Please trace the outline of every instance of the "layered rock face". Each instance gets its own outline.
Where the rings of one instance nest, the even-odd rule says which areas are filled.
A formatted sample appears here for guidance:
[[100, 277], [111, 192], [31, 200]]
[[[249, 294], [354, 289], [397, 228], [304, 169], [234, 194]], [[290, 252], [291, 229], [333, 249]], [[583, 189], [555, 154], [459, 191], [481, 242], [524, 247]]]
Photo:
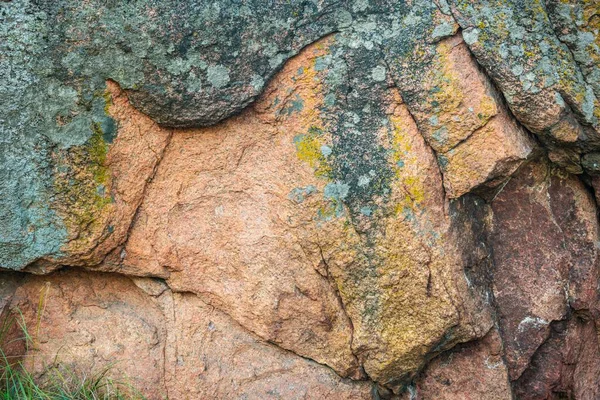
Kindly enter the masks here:
[[112, 365], [111, 375], [127, 380], [150, 399], [244, 398], [249, 399], [600, 399], [600, 242], [597, 209], [600, 186], [600, 6], [594, 1], [286, 1], [188, 1], [83, 2], [14, 0], [0, 3], [0, 129], [0, 317], [16, 316], [28, 328], [30, 343], [12, 340], [5, 350], [41, 380], [50, 368], [69, 368], [86, 374]]

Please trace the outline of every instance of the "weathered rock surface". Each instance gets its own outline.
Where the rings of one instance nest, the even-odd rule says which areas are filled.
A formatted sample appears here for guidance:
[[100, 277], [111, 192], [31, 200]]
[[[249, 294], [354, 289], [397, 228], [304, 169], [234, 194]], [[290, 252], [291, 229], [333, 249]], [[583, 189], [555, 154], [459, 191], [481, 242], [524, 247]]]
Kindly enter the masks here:
[[507, 400], [512, 398], [511, 389], [506, 366], [502, 356], [503, 354], [502, 343], [497, 331], [492, 329], [484, 338], [477, 342], [458, 346], [454, 349], [442, 354], [430, 363], [414, 386], [407, 394], [406, 398], [451, 400], [458, 399], [472, 399]]
[[35, 376], [42, 377], [53, 366], [58, 365], [70, 367], [79, 372], [97, 373], [111, 363], [115, 363], [114, 374], [130, 377], [132, 385], [153, 398], [160, 398], [164, 376], [164, 340], [166, 328], [161, 310], [126, 278], [82, 273], [59, 273], [46, 277], [27, 277], [15, 293], [10, 306], [21, 323], [25, 324], [31, 340], [24, 358], [24, 364]]
[[[424, 363], [428, 354], [484, 335], [491, 325], [489, 310], [482, 296], [468, 288], [462, 255], [477, 246], [467, 225], [458, 238], [452, 230], [460, 215], [477, 204], [451, 208], [457, 217], [446, 216], [442, 180], [434, 157], [395, 90], [375, 83], [360, 108], [386, 105], [382, 117], [387, 121], [377, 132], [357, 131], [376, 140], [366, 150], [342, 153], [349, 137], [326, 122], [336, 117], [326, 110], [319, 112], [328, 78], [318, 67], [320, 60], [336, 50], [336, 38], [309, 48], [289, 63], [255, 108], [210, 129], [179, 132], [172, 139], [133, 226], [120, 272], [164, 276], [173, 290], [195, 292], [263, 338], [328, 365], [342, 375], [360, 377], [359, 360], [369, 377], [393, 385], [405, 383]], [[351, 198], [350, 180], [335, 180], [336, 174], [344, 179], [342, 162], [360, 164], [361, 158], [387, 154], [387, 165], [374, 163], [371, 170], [347, 172], [346, 179], [359, 174], [356, 185], [361, 190]]]
[[[596, 0], [501, 1], [489, 0], [195, 1], [72, 2], [12, 0], [0, 3], [0, 270], [0, 318], [22, 314], [35, 334], [29, 348], [20, 341], [0, 344], [42, 380], [50, 365], [90, 372], [117, 361], [113, 374], [128, 377], [148, 398], [217, 398], [596, 399], [600, 394], [600, 294], [598, 205], [600, 196], [600, 10]], [[14, 326], [8, 336], [21, 335]]]
[[[200, 293], [215, 306], [230, 314], [242, 324], [263, 337], [322, 362], [326, 362], [344, 375], [359, 374], [357, 361], [351, 350], [351, 326], [338, 299], [337, 290], [327, 276], [313, 221], [318, 215], [318, 208], [303, 206], [304, 196], [312, 203], [330, 205], [322, 199], [325, 183], [315, 180], [311, 165], [304, 165], [297, 155], [294, 138], [304, 134], [321, 135], [315, 132], [321, 124], [313, 108], [318, 103], [314, 66], [315, 59], [324, 50], [307, 51], [311, 61], [304, 64], [297, 60], [285, 68], [294, 74], [278, 84], [282, 87], [265, 102], [265, 107], [282, 99], [279, 105], [263, 114], [250, 110], [218, 126], [201, 131], [179, 132], [173, 139], [150, 186], [124, 252], [123, 271], [136, 274], [164, 276], [175, 290]], [[293, 87], [287, 86], [294, 77], [302, 82], [287, 103], [284, 98]], [[278, 128], [275, 118], [293, 119], [289, 125]], [[306, 152], [320, 152], [319, 145], [308, 142]], [[299, 104], [300, 111], [293, 109], [295, 100]], [[303, 90], [310, 95], [300, 98]]]
[[594, 62], [590, 56], [599, 50], [596, 42], [598, 33], [593, 21], [598, 8], [594, 1], [513, 1], [500, 2], [492, 1], [471, 2], [452, 0], [452, 12], [463, 29], [462, 34], [474, 55], [503, 93], [513, 113], [528, 129], [535, 133], [550, 150], [555, 151], [554, 161], [576, 173], [582, 172], [578, 154], [597, 148], [600, 130], [599, 120], [600, 106], [595, 88], [597, 83], [590, 65]]
[[[390, 61], [407, 104], [418, 125], [419, 130], [436, 154], [443, 175], [446, 194], [453, 199], [483, 186], [493, 187], [510, 176], [531, 153], [534, 147], [526, 132], [514, 121], [487, 76], [482, 72], [459, 35], [428, 45], [425, 51], [416, 45], [409, 56]], [[419, 70], [414, 65], [426, 65], [425, 71]]]
[[[40, 378], [54, 366], [73, 366], [75, 370], [90, 374], [113, 364], [110, 374], [115, 378], [125, 379], [150, 399], [175, 398], [245, 398], [252, 399], [275, 398], [322, 398], [330, 395], [340, 399], [370, 399], [371, 385], [366, 382], [354, 382], [342, 379], [327, 368], [284, 351], [259, 339], [239, 326], [227, 316], [209, 306], [192, 294], [173, 294], [168, 288], [159, 294], [153, 291], [149, 295], [135, 285], [129, 278], [97, 273], [60, 272], [49, 277], [28, 277], [15, 294], [10, 306], [15, 311], [20, 310], [32, 336], [32, 344], [24, 357], [24, 364]], [[141, 286], [155, 286], [161, 284], [145, 279], [137, 283]]]
[[523, 399], [537, 399], [561, 397], [580, 399], [592, 399], [600, 397], [600, 376], [599, 347], [596, 323], [585, 314], [575, 315], [565, 321], [559, 321], [552, 324], [549, 338], [539, 348], [531, 361], [531, 367], [515, 382], [514, 391], [516, 398]]
[[371, 399], [371, 384], [367, 382], [357, 382], [341, 378], [328, 368], [302, 358], [259, 340], [239, 326], [228, 317], [206, 304], [193, 294], [172, 294], [167, 292], [164, 299], [159, 299], [166, 310], [172, 310], [174, 319], [167, 322], [171, 328], [167, 356], [170, 367], [165, 376], [166, 384], [170, 398], [238, 398], [259, 399], [272, 398], [301, 399], [308, 398]]
[[511, 379], [515, 380], [522, 374], [536, 350], [549, 336], [552, 321], [559, 321], [565, 319], [570, 310], [586, 310], [596, 315], [598, 295], [595, 288], [598, 283], [598, 226], [595, 202], [581, 182], [542, 162], [524, 167], [505, 187], [492, 203], [494, 214], [492, 240], [494, 244], [494, 296], [496, 301], [500, 328], [502, 332]]
[[[50, 264], [50, 268], [58, 263], [70, 265], [97, 265], [108, 252], [124, 242], [135, 213], [141, 202], [147, 182], [151, 179], [171, 136], [171, 131], [160, 127], [130, 106], [125, 95], [114, 82], [108, 82], [105, 94], [106, 110], [115, 121], [118, 127], [118, 135], [110, 146], [103, 143], [101, 137], [93, 137], [89, 147], [58, 151], [54, 156], [56, 163], [54, 170], [54, 184], [56, 188], [55, 209], [69, 228], [70, 235], [67, 243], [60, 249], [64, 254]], [[29, 268], [45, 270], [47, 262], [39, 262]]]
[[[487, 126], [453, 154], [440, 155], [448, 193], [455, 198], [475, 187], [506, 178], [531, 151], [531, 145], [520, 128], [501, 124], [506, 117], [503, 110], [496, 111], [495, 95], [483, 74], [467, 82], [459, 79], [478, 69], [463, 45], [456, 55], [445, 42], [437, 46], [435, 42], [455, 34], [458, 26], [443, 5], [440, 9], [433, 1], [391, 4], [386, 1], [360, 2], [279, 3], [265, 12], [266, 3], [258, 1], [242, 5], [203, 1], [184, 3], [143, 1], [122, 4], [50, 2], [16, 1], [2, 3], [2, 105], [2, 209], [15, 211], [2, 217], [0, 266], [18, 270], [39, 260], [39, 264], [95, 264], [123, 238], [107, 216], [90, 222], [89, 214], [106, 213], [120, 201], [109, 187], [124, 169], [105, 170], [107, 153], [119, 151], [119, 119], [111, 115], [105, 80], [115, 80], [125, 90], [134, 105], [162, 125], [184, 127], [213, 124], [238, 112], [255, 100], [283, 63], [307, 45], [331, 33], [339, 31], [337, 48], [316, 67], [327, 71], [326, 107], [331, 110], [331, 129], [347, 131], [347, 124], [375, 133], [381, 124], [381, 110], [362, 111], [369, 101], [373, 103], [377, 95], [372, 93], [368, 102], [355, 101], [359, 87], [373, 88], [385, 84], [389, 68], [411, 111], [416, 113], [414, 98], [440, 97], [431, 121], [444, 109], [437, 135], [465, 138], [480, 126]], [[474, 108], [453, 101], [446, 95], [455, 87], [461, 87], [467, 97], [486, 100]], [[151, 155], [140, 154], [139, 170], [152, 170], [152, 155], [160, 153], [161, 138], [154, 138]], [[424, 67], [435, 80], [421, 87], [411, 87], [404, 77], [422, 73]], [[362, 144], [357, 135], [348, 131], [341, 152], [353, 152]], [[451, 60], [446, 67], [430, 60], [438, 47], [441, 59]], [[347, 181], [350, 165], [335, 172]], [[498, 153], [481, 151], [485, 139]], [[381, 154], [369, 162], [381, 166]], [[125, 215], [118, 219], [125, 227], [129, 218]], [[139, 171], [139, 182], [149, 179]], [[497, 121], [485, 122], [498, 112]]]

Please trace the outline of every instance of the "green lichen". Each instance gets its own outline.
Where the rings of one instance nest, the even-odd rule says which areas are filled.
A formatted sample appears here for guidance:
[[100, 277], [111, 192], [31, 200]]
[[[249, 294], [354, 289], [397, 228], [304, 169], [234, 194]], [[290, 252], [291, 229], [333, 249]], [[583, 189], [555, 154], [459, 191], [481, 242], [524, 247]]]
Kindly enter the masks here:
[[96, 230], [104, 228], [103, 220], [110, 211], [110, 206], [113, 202], [110, 192], [111, 182], [110, 170], [107, 166], [108, 145], [104, 139], [104, 134], [99, 123], [92, 123], [90, 127], [92, 133], [89, 139], [84, 145], [58, 150], [54, 153], [55, 166], [54, 173], [54, 190], [56, 195], [52, 206], [62, 218], [71, 239], [67, 245], [71, 251], [80, 247], [84, 247], [87, 239], [94, 236]]
[[105, 165], [108, 151], [108, 146], [104, 140], [104, 134], [99, 123], [93, 123], [92, 126], [93, 133], [85, 147], [89, 155], [90, 161], [90, 165], [96, 184], [106, 184], [108, 180], [108, 169]]
[[113, 104], [112, 100], [112, 96], [110, 92], [108, 91], [104, 91], [103, 96], [105, 104], [104, 107], [104, 111], [106, 115], [110, 115], [110, 108], [111, 108]]

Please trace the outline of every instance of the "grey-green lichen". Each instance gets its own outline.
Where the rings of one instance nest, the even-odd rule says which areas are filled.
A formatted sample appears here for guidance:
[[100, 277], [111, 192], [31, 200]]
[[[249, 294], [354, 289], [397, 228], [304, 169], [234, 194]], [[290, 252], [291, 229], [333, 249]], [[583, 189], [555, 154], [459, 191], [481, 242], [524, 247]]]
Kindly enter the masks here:
[[[109, 144], [116, 133], [116, 123], [106, 114], [105, 83], [108, 78], [119, 83], [136, 107], [164, 125], [188, 127], [213, 124], [243, 109], [255, 99], [284, 62], [307, 45], [333, 32], [339, 32], [332, 53], [318, 60], [315, 68], [325, 74], [324, 112], [328, 115], [327, 132], [334, 141], [318, 152], [327, 159], [329, 180], [349, 188], [341, 203], [357, 218], [372, 218], [389, 194], [393, 173], [387, 164], [388, 151], [376, 140], [380, 132], [389, 129], [389, 121], [380, 107], [381, 93], [390, 83], [397, 86], [411, 111], [424, 101], [435, 107], [435, 93], [422, 90], [421, 82], [432, 74], [436, 45], [462, 27], [463, 35], [474, 55], [500, 88], [516, 117], [537, 133], [535, 123], [547, 108], [557, 106], [560, 116], [573, 113], [566, 124], [555, 121], [538, 131], [554, 139], [574, 136], [561, 132], [571, 125], [582, 140], [575, 141], [579, 152], [595, 151], [598, 141], [598, 30], [593, 3], [574, 0], [566, 2], [549, 1], [546, 8], [539, 1], [440, 1], [422, 0], [407, 2], [379, 0], [306, 2], [298, 0], [271, 3], [261, 0], [189, 1], [163, 0], [107, 1], [93, 0], [84, 2], [15, 0], [0, 3], [0, 175], [0, 266], [19, 268], [39, 258], [58, 257], [72, 230], [56, 212], [54, 177], [57, 160], [51, 157], [72, 148], [85, 148], [95, 133], [94, 126], [102, 130], [105, 143]], [[439, 118], [432, 141], [448, 142], [446, 127]], [[294, 99], [283, 112], [293, 114], [303, 108], [302, 99]]]
[[[531, 130], [537, 134], [546, 146], [553, 148], [556, 141], [573, 135], [555, 136], [556, 126], [566, 126], [565, 120], [569, 121], [575, 135], [584, 131], [577, 141], [566, 144], [580, 152], [584, 152], [597, 145], [600, 134], [600, 107], [597, 77], [598, 53], [598, 29], [591, 26], [588, 20], [598, 10], [593, 1], [577, 0], [522, 1], [518, 0], [501, 1], [491, 0], [473, 2], [460, 0], [453, 0], [456, 19], [463, 28], [463, 37], [478, 60], [501, 90], [515, 116]], [[559, 93], [563, 102], [555, 102], [555, 93]]]

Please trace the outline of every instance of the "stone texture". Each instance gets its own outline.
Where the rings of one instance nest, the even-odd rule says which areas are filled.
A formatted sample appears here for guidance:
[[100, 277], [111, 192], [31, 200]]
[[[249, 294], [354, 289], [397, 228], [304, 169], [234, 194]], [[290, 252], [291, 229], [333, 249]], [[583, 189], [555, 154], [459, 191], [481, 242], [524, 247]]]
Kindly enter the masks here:
[[129, 375], [148, 398], [292, 398], [593, 399], [599, 397], [598, 324], [600, 320], [598, 252], [599, 137], [598, 5], [588, 0], [504, 1], [489, 0], [193, 1], [78, 2], [12, 0], [0, 5], [0, 269], [23, 271], [0, 275], [0, 318], [22, 309], [36, 340], [28, 351], [21, 340], [2, 350], [23, 360], [40, 379], [51, 362], [89, 372], [119, 360], [117, 375]]
[[[150, 295], [139, 289], [126, 277], [98, 273], [60, 272], [48, 277], [28, 277], [18, 289], [11, 303], [12, 312], [20, 311], [28, 327], [32, 341], [23, 359], [28, 369], [41, 378], [52, 367], [74, 366], [75, 370], [84, 373], [102, 370], [109, 364], [113, 366], [109, 373], [111, 377], [129, 382], [149, 399], [176, 398], [202, 398], [295, 399], [310, 398], [369, 399], [371, 390], [371, 383], [343, 380], [328, 368], [259, 340], [223, 314], [191, 294], [174, 294], [169, 290], [157, 295], [152, 290]], [[158, 282], [147, 279], [138, 279], [139, 284], [148, 287], [156, 286]]]
[[[488, 1], [471, 2], [455, 0], [451, 1], [453, 14], [463, 30], [462, 34], [478, 62], [482, 65], [502, 92], [516, 118], [539, 137], [549, 149], [565, 147], [579, 154], [598, 148], [600, 103], [594, 90], [596, 86], [590, 66], [594, 62], [591, 56], [597, 52], [596, 40], [598, 33], [592, 22], [584, 28], [583, 24], [594, 15], [594, 2], [585, 0], [536, 2], [508, 1], [504, 2]], [[575, 170], [580, 167], [578, 159], [562, 158], [560, 164]]]
[[600, 171], [600, 153], [589, 153], [582, 157], [581, 162], [582, 166], [587, 173], [591, 175], [597, 175]]
[[[105, 81], [111, 79], [118, 82], [141, 111], [151, 114], [156, 122], [173, 126], [204, 125], [214, 123], [244, 108], [261, 92], [265, 84], [286, 60], [307, 44], [323, 36], [352, 19], [349, 12], [325, 2], [314, 4], [279, 2], [274, 8], [257, 1], [241, 7], [232, 3], [197, 1], [185, 3], [148, 1], [129, 3], [29, 1], [20, 1], [0, 3], [2, 55], [1, 117], [2, 203], [0, 264], [3, 268], [20, 269], [40, 259], [61, 259], [64, 263], [75, 264], [98, 259], [84, 243], [110, 236], [109, 225], [90, 220], [89, 215], [105, 212], [112, 205], [104, 162], [109, 145], [117, 134], [115, 120], [106, 112]], [[143, 182], [147, 177], [139, 175], [136, 181]], [[87, 229], [92, 222], [98, 225]]]
[[[15, 247], [5, 241], [0, 250], [0, 267], [18, 269], [29, 263], [28, 269], [39, 273], [49, 272], [61, 265], [96, 265], [114, 248], [125, 241], [136, 210], [142, 200], [146, 183], [151, 178], [171, 135], [171, 131], [160, 127], [129, 105], [125, 95], [114, 82], [108, 82], [107, 88], [101, 97], [103, 110], [106, 118], [100, 122], [90, 121], [93, 133], [89, 140], [83, 144], [65, 148], [56, 147], [48, 152], [47, 174], [50, 193], [39, 197], [34, 196], [24, 216], [17, 209], [8, 207], [2, 210], [11, 211], [3, 221], [8, 222], [18, 218], [20, 226], [16, 233], [20, 241]], [[49, 224], [50, 236], [62, 232], [61, 246], [47, 254], [37, 253], [29, 255], [29, 251], [39, 251], [37, 240], [51, 240], [42, 234], [46, 228], [36, 230], [36, 222], [26, 215], [36, 208], [35, 202], [41, 202], [52, 207], [52, 214], [61, 220], [62, 228]], [[26, 180], [33, 178], [35, 172], [23, 170], [23, 179], [16, 177], [8, 178], [6, 183], [20, 186], [14, 189], [17, 195], [22, 190], [28, 190]], [[70, 124], [57, 117], [57, 124], [64, 126]], [[2, 146], [3, 151], [11, 152], [11, 147]], [[13, 230], [9, 228], [4, 234], [10, 236]], [[35, 163], [27, 167], [35, 168]], [[73, 116], [64, 116], [68, 120]]]
[[532, 359], [531, 366], [514, 384], [514, 392], [517, 399], [540, 399], [562, 397], [581, 399], [594, 399], [600, 395], [600, 376], [599, 347], [596, 323], [584, 314], [574, 315], [566, 321], [560, 321], [553, 324], [549, 338], [540, 347]]
[[[151, 179], [171, 136], [171, 131], [160, 127], [129, 105], [126, 96], [114, 82], [108, 82], [105, 95], [106, 111], [116, 123], [118, 135], [109, 146], [105, 145], [100, 137], [93, 137], [91, 147], [66, 151], [57, 151], [55, 155], [56, 162], [54, 182], [57, 193], [54, 200], [56, 213], [61, 216], [69, 231], [68, 242], [60, 249], [64, 255], [53, 261], [49, 266], [56, 266], [57, 262], [63, 265], [97, 265], [108, 252], [124, 242], [135, 213], [142, 200], [147, 182]], [[39, 262], [29, 268], [45, 268], [47, 263]]]
[[561, 1], [551, 0], [546, 2], [549, 17], [556, 35], [561, 42], [566, 44], [580, 68], [585, 80], [592, 87], [596, 97], [600, 96], [600, 68], [598, 64], [600, 60], [600, 47], [598, 15], [600, 11], [598, 3], [593, 1], [577, 0]]
[[[370, 377], [398, 388], [422, 367], [429, 354], [484, 335], [491, 325], [490, 313], [482, 297], [469, 287], [463, 271], [463, 254], [476, 246], [468, 228], [456, 237], [452, 227], [465, 210], [479, 207], [473, 202], [454, 208], [456, 219], [445, 215], [445, 197], [435, 157], [418, 132], [397, 91], [376, 85], [363, 107], [376, 107], [375, 101], [385, 101], [387, 123], [375, 133], [364, 128], [363, 135], [376, 135], [367, 149], [344, 153], [347, 136], [327, 123], [333, 117], [327, 109], [317, 112], [325, 101], [330, 71], [319, 71], [319, 61], [337, 50], [338, 38], [310, 47], [288, 64], [255, 108], [212, 128], [179, 132], [172, 140], [147, 194], [125, 249], [126, 257], [118, 271], [132, 274], [164, 276], [172, 289], [202, 294], [210, 303], [265, 339], [330, 366], [342, 375], [360, 376], [358, 360]], [[334, 181], [340, 161], [359, 164], [372, 146], [380, 154], [388, 154], [386, 164], [350, 181], [361, 169]], [[378, 198], [371, 189], [376, 182], [390, 188]], [[352, 185], [364, 186], [364, 192], [352, 193]]]
[[0, 282], [0, 315], [4, 315], [8, 310], [13, 295], [19, 285], [20, 281], [20, 277], [16, 274], [4, 273]]
[[161, 398], [163, 393], [164, 355], [166, 328], [160, 308], [152, 302], [126, 278], [97, 274], [59, 272], [51, 276], [42, 277], [28, 276], [16, 292], [10, 306], [17, 318], [22, 319], [31, 338], [22, 361], [27, 369], [40, 379], [53, 367], [61, 366], [80, 374], [97, 374], [112, 363], [111, 373], [115, 378], [122, 377], [150, 398]]
[[494, 272], [494, 295], [498, 312], [498, 321], [502, 333], [511, 380], [517, 380], [530, 364], [531, 358], [550, 335], [552, 322], [565, 320], [572, 309], [597, 315], [598, 251], [598, 227], [595, 202], [580, 181], [553, 168], [543, 161], [525, 166], [504, 188], [492, 203], [493, 214]]
[[[398, 58], [391, 62], [398, 78], [398, 84], [421, 133], [436, 154], [444, 179], [444, 185], [448, 196], [453, 199], [483, 186], [495, 186], [511, 175], [532, 152], [534, 145], [526, 133], [512, 118], [487, 76], [482, 72], [459, 35], [453, 36], [431, 45], [424, 55], [420, 47], [415, 46], [409, 58]], [[427, 65], [425, 72], [414, 67], [419, 64]]]
[[506, 366], [503, 359], [502, 343], [497, 330], [491, 330], [484, 338], [479, 341], [458, 346], [454, 349], [444, 353], [430, 362], [410, 393], [405, 397], [422, 400], [435, 399], [443, 400], [470, 399], [501, 400], [508, 400], [513, 398]]
[[166, 312], [171, 312], [174, 318], [167, 321], [169, 327], [166, 357], [169, 366], [165, 371], [165, 383], [170, 398], [233, 398], [256, 399], [317, 399], [324, 398], [347, 399], [371, 399], [371, 384], [367, 382], [356, 382], [342, 379], [328, 368], [285, 351], [273, 345], [260, 341], [223, 314], [191, 294], [172, 294], [168, 291], [159, 301]]
[[[414, 89], [407, 85], [405, 75], [436, 75], [443, 80], [438, 86], [416, 88], [418, 97], [450, 86], [439, 73], [449, 70], [474, 105], [472, 113], [460, 105], [452, 118], [452, 100], [442, 106], [450, 112], [440, 116], [442, 123], [458, 118], [464, 121], [448, 125], [457, 138], [470, 135], [478, 123], [475, 111], [485, 120], [496, 104], [493, 93], [462, 45], [456, 51], [443, 40], [455, 34], [458, 28], [445, 1], [440, 6], [429, 0], [408, 3], [383, 0], [350, 2], [321, 1], [316, 3], [276, 2], [272, 7], [258, 0], [243, 5], [199, 0], [188, 3], [141, 1], [135, 3], [69, 2], [32, 2], [21, 0], [1, 3], [0, 12], [6, 22], [2, 28], [2, 111], [2, 209], [16, 211], [1, 217], [0, 267], [20, 270], [37, 261], [36, 269], [49, 271], [58, 263], [71, 265], [94, 264], [122, 241], [122, 228], [128, 223], [131, 205], [119, 205], [119, 195], [135, 197], [139, 185], [114, 193], [113, 183], [123, 169], [105, 170], [107, 153], [118, 153], [119, 140], [118, 119], [110, 113], [109, 98], [105, 95], [107, 79], [117, 82], [137, 108], [164, 126], [188, 127], [214, 124], [239, 112], [256, 100], [281, 66], [305, 46], [337, 31], [337, 45], [316, 67], [327, 72], [324, 107], [331, 112], [326, 122], [338, 133], [341, 154], [354, 160], [334, 165], [333, 176], [352, 186], [351, 194], [365, 192], [369, 197], [380, 196], [387, 186], [373, 183], [357, 189], [358, 173], [385, 168], [386, 158], [371, 138], [382, 128], [383, 112], [374, 106], [363, 112], [365, 105], [377, 103], [378, 88], [392, 79], [406, 98], [410, 110], [415, 113]], [[467, 141], [456, 154], [439, 160], [440, 165], [451, 165], [443, 171], [448, 192], [454, 198], [480, 185], [496, 185], [529, 154], [531, 145], [521, 131], [507, 121], [506, 127], [497, 121], [479, 132], [479, 140]], [[140, 170], [152, 170], [154, 153], [160, 154], [161, 138], [154, 138], [149, 154], [140, 154]], [[369, 161], [350, 155], [369, 146], [373, 156]], [[437, 48], [447, 67], [427, 61]], [[417, 60], [409, 54], [426, 49], [424, 59]], [[115, 206], [119, 224], [109, 219]], [[364, 100], [357, 96], [365, 88], [369, 93]], [[90, 215], [105, 214], [92, 222]], [[483, 151], [495, 147], [499, 153]], [[138, 183], [149, 178], [139, 175]]]
[[[150, 186], [125, 250], [122, 272], [164, 276], [175, 290], [201, 293], [215, 306], [230, 314], [244, 326], [266, 339], [331, 366], [344, 375], [359, 374], [357, 361], [351, 350], [351, 325], [340, 304], [335, 287], [328, 278], [314, 228], [303, 229], [317, 214], [317, 209], [304, 207], [302, 202], [317, 202], [324, 185], [314, 180], [312, 169], [297, 158], [294, 138], [308, 131], [319, 122], [313, 108], [318, 101], [314, 78], [315, 72], [310, 65], [323, 51], [322, 46], [306, 53], [312, 61], [304, 64], [299, 59], [285, 67], [295, 73], [306, 65], [310, 66], [299, 77], [284, 75], [286, 79], [278, 83], [282, 88], [263, 103], [266, 107], [285, 95], [292, 78], [301, 80], [298, 91], [266, 114], [249, 111], [218, 126], [201, 131], [180, 132], [174, 137]], [[288, 126], [278, 128], [271, 118], [292, 119]], [[294, 101], [304, 102], [303, 112], [292, 109]], [[309, 95], [298, 101], [303, 90]], [[304, 121], [298, 113], [308, 114]]]
[[22, 277], [15, 273], [3, 273], [0, 279], [0, 351], [2, 352], [3, 362], [7, 362], [12, 365], [19, 361], [24, 349], [22, 340], [13, 340], [22, 336], [22, 332], [17, 323], [18, 319], [11, 315], [10, 306], [15, 292], [21, 283]]

